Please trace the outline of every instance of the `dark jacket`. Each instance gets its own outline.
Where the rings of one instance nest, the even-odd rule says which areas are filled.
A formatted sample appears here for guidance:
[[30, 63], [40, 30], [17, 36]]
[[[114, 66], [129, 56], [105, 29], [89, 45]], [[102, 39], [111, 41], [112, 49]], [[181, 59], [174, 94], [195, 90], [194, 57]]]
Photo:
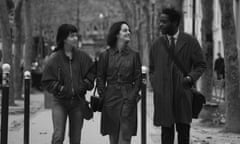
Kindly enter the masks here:
[[100, 55], [97, 70], [97, 87], [99, 95], [104, 97], [104, 101], [102, 113], [101, 126], [101, 133], [104, 135], [117, 133], [119, 129], [120, 123], [125, 125], [128, 129], [127, 135], [136, 135], [137, 127], [137, 105], [138, 93], [140, 89], [141, 79], [141, 64], [139, 54], [127, 47], [125, 47], [120, 54], [118, 50], [111, 48], [105, 51]]
[[[76, 96], [83, 96], [86, 92], [86, 90], [89, 90], [93, 88], [95, 75], [94, 71], [92, 71], [94, 64], [91, 59], [87, 54], [83, 52], [78, 49], [73, 49], [73, 55], [72, 60], [71, 60], [65, 55], [63, 50], [59, 50], [53, 53], [49, 58], [44, 69], [42, 79], [42, 84], [45, 89], [51, 93], [53, 93], [56, 98], [69, 99], [70, 99]], [[61, 92], [59, 92], [59, 88], [60, 86], [64, 86]]]
[[215, 62], [214, 69], [217, 73], [222, 74], [224, 74], [224, 59], [222, 57], [218, 57], [220, 58], [217, 58]]
[[[169, 126], [175, 123], [184, 123], [189, 124], [192, 119], [192, 94], [189, 89], [184, 88], [182, 84], [183, 78], [183, 74], [173, 62], [170, 63], [168, 62], [169, 58], [167, 53], [165, 47], [169, 48], [168, 43], [166, 36], [161, 36], [154, 42], [151, 48], [150, 53], [150, 80], [153, 88], [154, 94], [154, 125], [159, 126]], [[204, 60], [203, 53], [199, 44], [197, 40], [191, 36], [185, 33], [180, 32], [177, 41], [174, 53], [185, 67], [187, 71], [189, 76], [191, 76], [193, 82], [196, 82], [202, 74], [206, 68], [206, 64]]]

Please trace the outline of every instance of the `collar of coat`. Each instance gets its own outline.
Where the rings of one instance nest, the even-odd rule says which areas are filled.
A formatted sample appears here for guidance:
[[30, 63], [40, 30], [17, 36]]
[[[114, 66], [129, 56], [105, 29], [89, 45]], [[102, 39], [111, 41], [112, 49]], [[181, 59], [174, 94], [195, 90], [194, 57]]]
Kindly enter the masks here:
[[[127, 46], [123, 47], [123, 49], [121, 51], [121, 54], [124, 55], [128, 55], [129, 53], [129, 48], [130, 47]], [[115, 55], [119, 53], [120, 53], [120, 52], [117, 48], [113, 47], [115, 48], [110, 48], [110, 53], [111, 55]]]
[[[177, 37], [176, 47], [175, 45], [176, 50], [175, 50], [177, 54], [181, 49], [182, 49], [189, 39], [186, 33], [182, 32], [179, 32], [178, 39]], [[161, 38], [161, 39], [163, 42], [165, 46], [169, 47], [168, 39], [167, 35], [163, 35]]]
[[63, 55], [63, 58], [68, 61], [73, 61], [75, 59], [77, 51], [78, 51], [77, 48], [73, 48], [72, 51], [72, 59], [71, 59], [65, 54], [64, 50], [60, 50], [62, 55]]
[[169, 42], [172, 36], [174, 38], [175, 45], [178, 39], [179, 33], [179, 28], [178, 30], [175, 34], [171, 36], [169, 35], [167, 35], [168, 40]]

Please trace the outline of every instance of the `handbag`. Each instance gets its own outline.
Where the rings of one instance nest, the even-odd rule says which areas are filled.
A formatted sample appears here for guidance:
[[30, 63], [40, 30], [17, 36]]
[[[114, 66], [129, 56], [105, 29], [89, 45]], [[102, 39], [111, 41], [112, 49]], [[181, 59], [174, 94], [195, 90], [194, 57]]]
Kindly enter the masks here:
[[93, 118], [93, 111], [91, 107], [89, 106], [89, 102], [85, 100], [84, 99], [83, 110], [83, 115], [84, 119], [89, 120]]
[[[102, 112], [103, 105], [103, 101], [104, 97], [103, 95], [102, 97], [94, 95], [96, 94], [96, 86], [95, 86], [93, 94], [90, 98], [90, 103], [91, 107], [95, 113], [96, 111], [101, 112]], [[105, 68], [106, 71], [108, 67], [109, 55], [108, 48], [106, 51], [106, 58], [107, 56], [105, 63], [106, 63]], [[97, 67], [97, 60], [95, 60], [95, 64]], [[105, 76], [106, 78], [106, 75]]]
[[[190, 90], [193, 96], [192, 103], [192, 118], [198, 118], [199, 114], [201, 111], [203, 107], [203, 106], [206, 102], [205, 96], [194, 87], [193, 86]], [[174, 57], [174, 54], [170, 52], [170, 49], [166, 46], [164, 47], [168, 54], [170, 58], [171, 58], [178, 68], [184, 75], [185, 77], [187, 74], [187, 72], [184, 66], [180, 61], [176, 55]]]
[[79, 96], [80, 99], [79, 99], [81, 103], [83, 116], [84, 119], [89, 120], [93, 118], [93, 111], [89, 104], [89, 102], [84, 98], [86, 97]]
[[96, 91], [96, 86], [94, 89], [93, 96], [90, 97], [90, 104], [93, 111], [94, 112], [98, 111], [99, 112], [103, 111], [102, 110], [103, 104], [103, 97], [100, 97], [95, 95]]
[[198, 118], [199, 113], [200, 113], [203, 106], [206, 102], [204, 95], [198, 91], [194, 88], [191, 88], [191, 91], [193, 95], [192, 106], [192, 118]]

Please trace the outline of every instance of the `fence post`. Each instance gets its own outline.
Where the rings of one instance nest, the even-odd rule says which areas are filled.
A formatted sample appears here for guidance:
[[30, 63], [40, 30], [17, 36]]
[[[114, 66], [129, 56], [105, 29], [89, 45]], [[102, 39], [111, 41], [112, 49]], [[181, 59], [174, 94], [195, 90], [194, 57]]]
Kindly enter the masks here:
[[8, 119], [9, 103], [9, 79], [10, 69], [11, 69], [9, 64], [6, 63], [2, 65], [2, 72], [3, 70], [2, 77], [2, 108], [1, 125], [1, 144], [7, 144], [8, 142]]
[[141, 92], [142, 97], [141, 106], [141, 129], [142, 127], [141, 132], [141, 144], [147, 144], [146, 131], [146, 94], [147, 76], [146, 78], [147, 72], [147, 68], [146, 66], [142, 66], [142, 77]]
[[31, 75], [30, 71], [25, 71], [24, 74], [24, 144], [29, 144], [29, 122], [30, 106], [30, 85]]

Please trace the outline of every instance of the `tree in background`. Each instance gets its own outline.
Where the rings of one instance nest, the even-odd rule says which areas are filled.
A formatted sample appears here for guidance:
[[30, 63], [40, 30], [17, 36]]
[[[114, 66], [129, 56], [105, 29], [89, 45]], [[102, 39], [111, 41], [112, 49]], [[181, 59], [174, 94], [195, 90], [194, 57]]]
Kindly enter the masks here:
[[[134, 9], [134, 4], [138, 4], [136, 2], [136, 0], [130, 1], [123, 0], [119, 0], [120, 5], [124, 13], [125, 22], [126, 21], [127, 21], [129, 25], [132, 30], [132, 41], [133, 41], [137, 40], [136, 33], [135, 28], [134, 30], [136, 19], [135, 20]], [[130, 44], [133, 49], [139, 50], [136, 43], [135, 42], [131, 42]]]
[[[1, 27], [2, 49], [2, 54], [3, 58], [2, 59], [2, 63], [8, 63], [11, 67], [12, 65], [12, 38], [11, 29], [9, 21], [9, 13], [11, 9], [12, 11], [12, 1], [6, 0], [1, 0], [0, 3], [0, 19]], [[15, 105], [14, 98], [13, 93], [12, 95], [13, 89], [13, 80], [12, 74], [11, 74], [10, 75], [10, 79], [9, 83], [10, 87], [9, 94], [9, 105]], [[12, 67], [10, 73], [11, 73], [13, 72]]]
[[24, 71], [28, 70], [29, 71], [31, 70], [32, 60], [32, 44], [33, 46], [32, 32], [31, 11], [31, 0], [24, 0], [24, 4], [25, 8], [24, 14], [25, 26], [24, 25], [25, 33], [25, 42], [24, 57], [23, 56], [24, 62]]
[[[170, 6], [177, 7], [175, 8], [181, 12], [182, 12], [183, 2], [183, 0], [135, 0], [131, 1], [119, 0], [121, 6], [125, 15], [125, 18], [129, 23], [133, 30], [133, 35], [134, 47], [138, 49], [140, 53], [143, 65], [148, 65], [148, 51], [151, 45], [151, 43], [159, 33], [158, 24], [158, 15], [162, 8], [166, 6]], [[183, 29], [183, 19], [182, 19], [180, 28]]]
[[23, 78], [23, 74], [22, 70], [23, 66], [22, 62], [23, 40], [23, 25], [22, 10], [23, 0], [18, 0], [16, 4], [15, 15], [14, 19], [15, 21], [15, 42], [14, 40], [15, 46], [13, 50], [13, 78], [14, 94], [14, 98], [17, 99], [22, 99], [21, 94], [22, 96]]
[[202, 48], [205, 54], [206, 54], [205, 56], [207, 64], [207, 68], [205, 72], [201, 78], [201, 88], [202, 92], [206, 98], [207, 101], [211, 100], [212, 94], [212, 90], [213, 72], [213, 37], [212, 32], [213, 14], [213, 1], [209, 0], [201, 0], [202, 8], [202, 23], [201, 27], [202, 43]]
[[226, 120], [225, 131], [230, 132], [240, 132], [240, 106], [239, 85], [239, 55], [237, 47], [236, 36], [236, 31], [234, 19], [233, 8], [233, 1], [224, 0], [220, 0], [220, 5], [222, 12], [222, 30], [224, 50], [225, 62], [224, 60], [225, 66], [225, 94], [227, 106], [226, 115]]
[[151, 34], [150, 21], [151, 23], [150, 14], [150, 8], [149, 10], [150, 5], [149, 0], [143, 0], [145, 1], [140, 0], [128, 1], [123, 0], [119, 0], [121, 6], [125, 15], [125, 19], [129, 22], [130, 27], [132, 28], [132, 47], [139, 51], [140, 53], [143, 65], [147, 65], [147, 56], [150, 43], [151, 39]]

